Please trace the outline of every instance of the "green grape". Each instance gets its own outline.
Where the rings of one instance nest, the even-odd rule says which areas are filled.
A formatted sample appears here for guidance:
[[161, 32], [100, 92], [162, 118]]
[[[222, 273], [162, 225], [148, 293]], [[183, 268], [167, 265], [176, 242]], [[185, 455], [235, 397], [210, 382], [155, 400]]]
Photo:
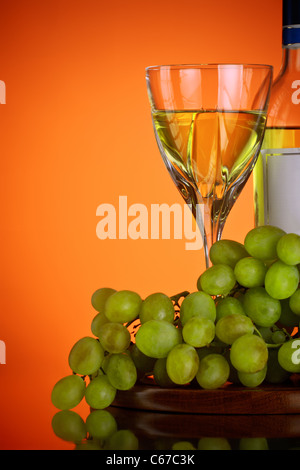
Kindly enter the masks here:
[[228, 265], [233, 268], [234, 268], [237, 262], [242, 258], [248, 256], [248, 254], [243, 244], [236, 241], [223, 239], [215, 242], [212, 246], [209, 253], [210, 259], [213, 265], [219, 264], [223, 264]]
[[179, 442], [175, 442], [172, 446], [172, 450], [196, 450], [196, 449], [193, 444], [189, 441], [177, 441]]
[[286, 264], [291, 265], [296, 265], [300, 263], [300, 235], [292, 233], [288, 233], [281, 237], [277, 245], [277, 252], [278, 258]]
[[154, 380], [156, 384], [163, 388], [171, 388], [176, 386], [176, 384], [172, 381], [168, 375], [166, 365], [167, 361], [167, 357], [163, 358], [161, 358], [156, 360], [153, 370], [153, 374]]
[[201, 317], [192, 317], [184, 326], [182, 331], [183, 339], [186, 343], [196, 348], [200, 348], [206, 346], [212, 342], [215, 336], [215, 326], [214, 322], [207, 318]]
[[110, 437], [108, 441], [108, 450], [138, 450], [139, 446], [139, 442], [138, 439], [132, 431], [128, 429], [121, 429], [123, 430], [119, 430]]
[[228, 344], [232, 344], [236, 339], [242, 335], [249, 333], [250, 334], [254, 332], [254, 326], [250, 318], [245, 315], [230, 314], [232, 315], [227, 315], [218, 320], [216, 324], [216, 335], [223, 343]]
[[148, 296], [142, 303], [140, 312], [139, 317], [142, 324], [149, 320], [163, 320], [167, 321], [171, 323], [174, 321], [174, 313], [175, 315], [174, 306], [172, 300], [166, 295], [162, 293], [155, 293]]
[[123, 290], [113, 293], [107, 300], [105, 304], [104, 314], [111, 322], [115, 322], [124, 323], [130, 322], [134, 320], [138, 317], [142, 303], [141, 297], [136, 293], [132, 291], [127, 290]]
[[217, 437], [204, 437], [200, 438], [197, 445], [197, 449], [200, 450], [231, 450], [231, 446], [229, 441], [225, 438]]
[[263, 369], [267, 363], [268, 357], [268, 349], [263, 339], [258, 336], [254, 334], [247, 334], [242, 336], [241, 336], [235, 340], [231, 347], [230, 354], [230, 359], [232, 364], [238, 371], [248, 373], [254, 373]]
[[277, 244], [279, 240], [285, 233], [284, 231], [279, 228], [269, 225], [257, 227], [248, 232], [246, 236], [244, 241], [244, 245], [246, 249], [250, 256], [263, 260], [272, 260], [277, 258]]
[[63, 410], [58, 412], [53, 416], [52, 421], [52, 428], [56, 436], [66, 441], [75, 443], [79, 443], [86, 438], [86, 426], [83, 420], [79, 414], [73, 411], [69, 410]]
[[291, 339], [280, 346], [278, 353], [278, 361], [282, 368], [288, 372], [295, 373], [300, 373], [300, 339]]
[[214, 301], [210, 295], [202, 291], [194, 292], [186, 296], [182, 302], [180, 309], [180, 320], [182, 325], [184, 326], [190, 318], [197, 316], [207, 318], [214, 322], [216, 318], [216, 307]]
[[260, 438], [241, 438], [239, 442], [239, 450], [248, 450], [246, 451], [253, 450], [269, 450], [269, 447], [268, 442], [266, 438], [262, 438], [258, 437]]
[[286, 338], [286, 334], [281, 330], [277, 330], [272, 333], [272, 338], [271, 338], [273, 343], [276, 344], [280, 344], [285, 342]]
[[243, 286], [248, 288], [260, 286], [264, 286], [265, 277], [267, 270], [266, 266], [262, 260], [251, 257], [246, 257], [238, 261], [234, 269], [234, 274], [238, 283]]
[[156, 361], [156, 359], [147, 356], [139, 350], [139, 349], [135, 343], [134, 343], [130, 349], [131, 357], [138, 371], [145, 373], [149, 373], [152, 372]]
[[104, 374], [103, 365], [103, 364], [105, 360], [105, 356], [101, 365], [101, 368], [99, 369], [94, 373], [89, 376], [90, 378], [90, 380], [92, 380], [97, 377]]
[[289, 372], [282, 368], [278, 361], [278, 349], [276, 348], [270, 348], [269, 351], [269, 355], [267, 365], [267, 370], [266, 377], [265, 379], [267, 383], [276, 384], [280, 384], [284, 382], [289, 378], [290, 374]]
[[259, 333], [266, 343], [272, 343], [272, 335], [273, 333], [271, 327], [272, 326], [268, 327], [257, 326], [257, 329]]
[[280, 300], [281, 306], [281, 315], [279, 321], [280, 324], [285, 327], [297, 327], [299, 323], [299, 316], [297, 315], [291, 310], [289, 302], [290, 302], [290, 298], [286, 299]]
[[199, 364], [199, 358], [196, 351], [194, 347], [184, 343], [176, 346], [170, 351], [167, 357], [166, 367], [168, 375], [173, 382], [181, 385], [189, 383], [194, 379], [198, 370]]
[[103, 312], [106, 301], [109, 297], [111, 295], [116, 292], [116, 290], [111, 288], [100, 288], [93, 293], [91, 300], [92, 305], [97, 312]]
[[135, 384], [137, 380], [137, 370], [133, 361], [128, 355], [123, 353], [113, 354], [111, 355], [106, 368], [106, 373], [108, 378], [110, 382], [116, 389], [121, 390], [128, 390], [132, 388]]
[[120, 353], [125, 351], [129, 347], [131, 340], [131, 336], [129, 331], [123, 324], [117, 323], [107, 322], [100, 328], [99, 333], [100, 333], [99, 338], [100, 343], [104, 350], [110, 353]]
[[91, 408], [96, 409], [102, 409], [106, 408], [111, 405], [115, 398], [116, 393], [116, 389], [110, 382], [106, 375], [101, 375], [92, 380], [88, 385], [85, 392], [85, 399], [87, 403]]
[[150, 320], [140, 326], [136, 334], [136, 338], [135, 338], [137, 347], [147, 356], [158, 359], [159, 358], [166, 357], [172, 348], [183, 341], [180, 330], [170, 323], [162, 320]]
[[86, 386], [84, 380], [80, 376], [76, 375], [69, 375], [59, 380], [54, 386], [52, 390], [51, 396], [51, 400], [54, 406], [61, 410], [65, 410], [74, 408], [80, 403], [84, 396]]
[[69, 365], [72, 371], [80, 375], [90, 375], [96, 372], [100, 367], [104, 357], [104, 351], [99, 341], [94, 338], [90, 337], [83, 337], [75, 343], [70, 352], [68, 360], [69, 361]]
[[218, 354], [209, 354], [203, 358], [200, 362], [199, 368], [196, 377], [198, 384], [204, 389], [215, 389], [219, 388], [224, 385], [227, 381], [229, 377], [230, 371], [230, 367], [226, 359], [222, 355]]
[[236, 373], [238, 373], [238, 377], [242, 385], [243, 385], [250, 388], [254, 388], [258, 386], [265, 380], [267, 369], [267, 364], [262, 370], [252, 373], [247, 373], [239, 371]]
[[106, 373], [106, 372], [109, 360], [111, 356], [110, 352], [109, 354], [106, 354], [101, 365], [101, 369], [104, 373], [105, 375]]
[[203, 272], [198, 281], [199, 287], [205, 292], [210, 295], [228, 295], [229, 293], [235, 285], [236, 281], [233, 270], [230, 266], [222, 264], [217, 264], [207, 269]]
[[[208, 347], [205, 347], [197, 348], [196, 351], [198, 355], [199, 359], [200, 360], [209, 354], [215, 353], [215, 347], [213, 348], [208, 345]], [[218, 353], [220, 352], [218, 351], [217, 351]]]
[[216, 305], [216, 319], [217, 321], [221, 318], [227, 315], [236, 314], [246, 315], [241, 302], [238, 298], [228, 296], [219, 300], [218, 301]]
[[295, 315], [299, 316], [300, 314], [300, 289], [298, 288], [292, 295], [289, 300], [289, 306], [291, 310]]
[[113, 434], [117, 431], [117, 423], [114, 417], [111, 413], [106, 410], [94, 410], [87, 416], [86, 421], [86, 428], [89, 435], [96, 439], [102, 439], [106, 440]]
[[228, 382], [230, 382], [237, 385], [240, 385], [241, 383], [238, 376], [238, 372], [232, 364], [230, 358], [230, 349], [227, 349], [224, 354], [224, 356], [228, 363], [230, 368], [230, 374], [229, 372]]
[[91, 325], [91, 330], [94, 335], [99, 338], [100, 332], [99, 332], [101, 328], [104, 324], [109, 322], [109, 321], [103, 312], [99, 312], [93, 319]]
[[272, 264], [269, 268], [266, 274], [265, 281], [265, 288], [269, 295], [276, 299], [285, 299], [291, 296], [296, 290], [299, 284], [299, 272], [296, 266], [289, 266], [279, 260]]
[[239, 300], [243, 307], [244, 296], [244, 292], [241, 292], [241, 290], [236, 290], [238, 291], [234, 292], [233, 297], [234, 298]]
[[253, 288], [249, 288], [245, 294], [243, 305], [246, 314], [256, 325], [264, 327], [270, 327], [279, 320], [281, 313], [281, 305], [279, 300], [272, 297], [267, 293], [265, 287], [255, 287]]

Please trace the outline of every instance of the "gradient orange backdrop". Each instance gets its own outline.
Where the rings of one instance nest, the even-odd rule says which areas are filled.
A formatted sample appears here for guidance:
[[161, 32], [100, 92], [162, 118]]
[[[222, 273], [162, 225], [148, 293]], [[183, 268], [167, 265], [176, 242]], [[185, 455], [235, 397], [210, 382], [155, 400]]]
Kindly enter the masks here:
[[[93, 291], [104, 286], [138, 291], [142, 297], [157, 291], [172, 295], [183, 290], [195, 290], [197, 278], [204, 268], [204, 251], [186, 251], [184, 240], [99, 240], [96, 235], [96, 208], [103, 203], [118, 204], [119, 195], [128, 196], [128, 204], [141, 203], [149, 208], [152, 203], [183, 203], [162, 162], [153, 133], [145, 81], [145, 67], [162, 63], [238, 62], [269, 63], [278, 72], [281, 60], [281, 0], [226, 0], [176, 0], [114, 0], [107, 2], [100, 0], [0, 0], [0, 79], [6, 82], [7, 102], [0, 108], [1, 130], [0, 148], [1, 168], [1, 297], [0, 339], [6, 342], [7, 363], [0, 365], [0, 449], [66, 449], [73, 448], [53, 435], [50, 421], [56, 411], [50, 401], [51, 389], [56, 381], [70, 372], [67, 360], [70, 348], [81, 337], [90, 334], [90, 325], [94, 314], [90, 301]], [[253, 224], [252, 181], [250, 181], [234, 207], [224, 231], [224, 237], [242, 241]], [[84, 418], [85, 406], [78, 407]]]

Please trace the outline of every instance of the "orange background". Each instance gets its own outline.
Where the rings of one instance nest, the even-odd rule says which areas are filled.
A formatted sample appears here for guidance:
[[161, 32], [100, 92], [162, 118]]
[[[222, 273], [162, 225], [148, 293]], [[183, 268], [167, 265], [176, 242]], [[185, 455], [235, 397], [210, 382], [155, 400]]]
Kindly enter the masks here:
[[[55, 437], [51, 428], [51, 419], [56, 410], [50, 402], [51, 389], [56, 381], [70, 372], [67, 361], [69, 350], [80, 337], [91, 334], [90, 324], [94, 314], [90, 301], [93, 291], [104, 286], [138, 291], [142, 297], [157, 291], [172, 295], [183, 290], [195, 290], [197, 278], [204, 268], [204, 251], [186, 251], [185, 240], [99, 240], [96, 235], [96, 208], [103, 203], [118, 205], [119, 195], [128, 195], [128, 204], [141, 203], [149, 208], [152, 203], [182, 204], [181, 197], [162, 163], [153, 133], [145, 81], [145, 67], [162, 63], [247, 62], [272, 64], [277, 74], [281, 60], [281, 0], [226, 1], [179, 0], [114, 0], [107, 2], [100, 0], [1, 0], [0, 5], [0, 79], [6, 81], [7, 103], [0, 108], [1, 130], [1, 185], [1, 297], [0, 339], [6, 342], [7, 364], [0, 366], [0, 448], [5, 449], [56, 449], [73, 447]], [[250, 180], [231, 213], [223, 237], [242, 241], [253, 225], [252, 181]], [[86, 408], [80, 405], [83, 416]]]

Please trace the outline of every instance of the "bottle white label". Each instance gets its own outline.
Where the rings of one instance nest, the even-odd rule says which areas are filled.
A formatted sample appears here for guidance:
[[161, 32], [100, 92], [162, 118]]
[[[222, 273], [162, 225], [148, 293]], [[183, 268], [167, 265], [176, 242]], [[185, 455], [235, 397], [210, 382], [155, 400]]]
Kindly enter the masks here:
[[300, 235], [300, 148], [287, 148], [283, 149], [264, 149], [261, 151], [263, 160], [264, 178], [265, 210], [267, 224], [279, 227], [288, 233], [296, 233]]

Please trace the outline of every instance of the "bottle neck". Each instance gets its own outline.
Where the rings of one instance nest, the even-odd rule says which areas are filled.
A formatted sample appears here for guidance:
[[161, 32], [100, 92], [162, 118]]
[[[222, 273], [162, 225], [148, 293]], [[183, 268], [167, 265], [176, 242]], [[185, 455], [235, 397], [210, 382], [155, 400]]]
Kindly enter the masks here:
[[[288, 0], [285, 5], [283, 26], [282, 33], [282, 45], [283, 49], [282, 68], [284, 72], [300, 72], [300, 24], [298, 24], [299, 19], [297, 15], [299, 7], [297, 7], [297, 10], [292, 8], [293, 4]], [[289, 23], [288, 24], [284, 24], [287, 19], [296, 23], [293, 24]]]
[[300, 74], [300, 44], [293, 44], [295, 45], [287, 46], [283, 46], [282, 68], [282, 73], [294, 73], [299, 72]]

